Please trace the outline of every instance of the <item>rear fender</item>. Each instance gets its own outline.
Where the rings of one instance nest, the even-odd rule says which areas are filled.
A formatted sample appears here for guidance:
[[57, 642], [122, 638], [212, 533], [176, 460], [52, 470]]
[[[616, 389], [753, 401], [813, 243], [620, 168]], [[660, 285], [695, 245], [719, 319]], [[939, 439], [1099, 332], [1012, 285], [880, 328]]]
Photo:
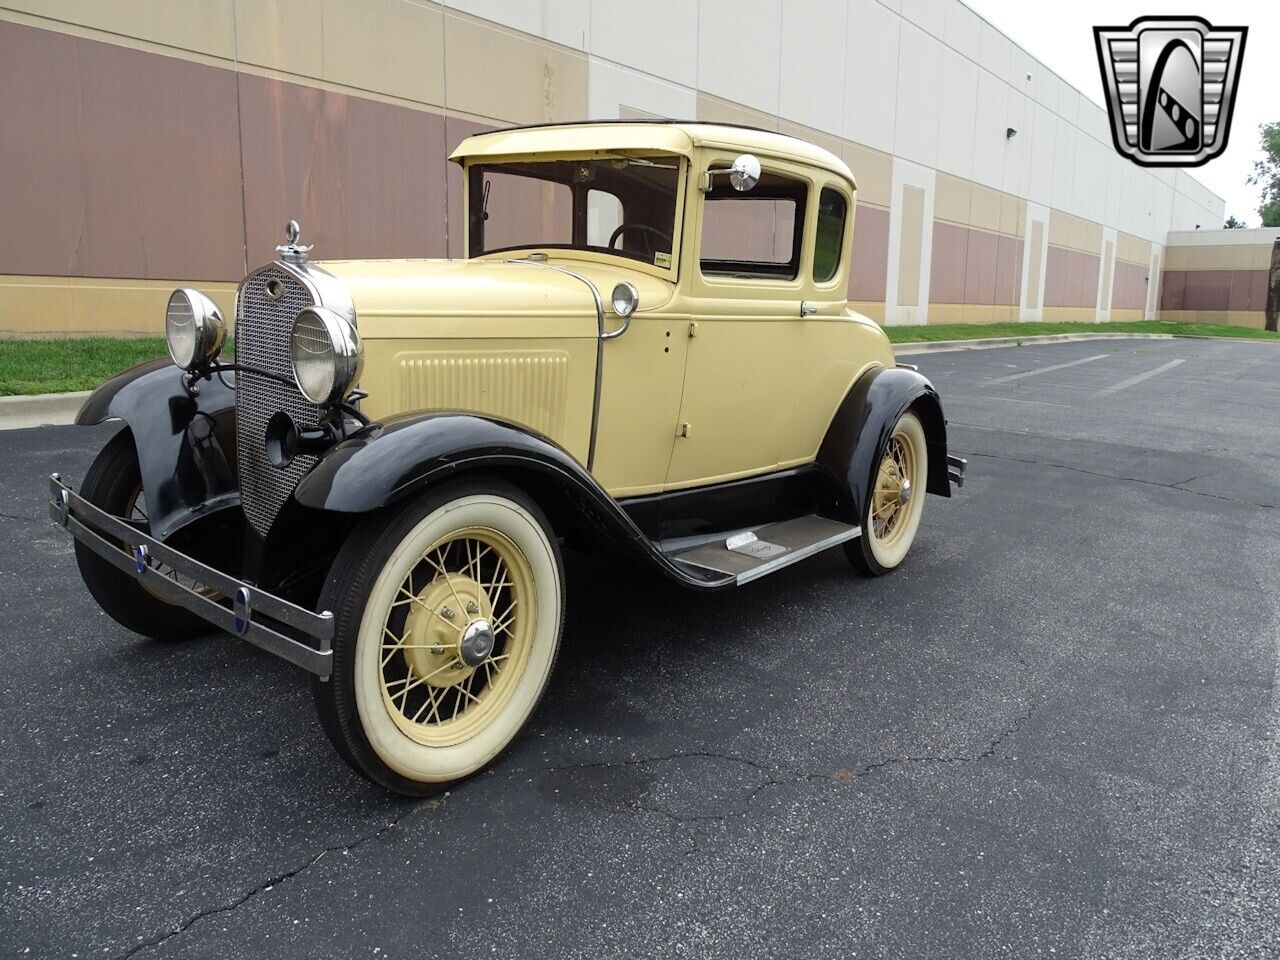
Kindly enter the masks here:
[[937, 391], [926, 377], [911, 369], [877, 367], [862, 376], [849, 391], [832, 421], [818, 453], [818, 464], [831, 475], [839, 490], [839, 511], [848, 522], [860, 524], [873, 480], [874, 470], [898, 419], [909, 410], [917, 415], [925, 432], [928, 454], [927, 492], [947, 497], [951, 495], [948, 473], [946, 423]]
[[77, 415], [76, 424], [93, 425], [112, 419], [123, 420], [131, 430], [137, 451], [152, 536], [162, 541], [196, 519], [224, 507], [239, 505], [239, 494], [235, 468], [235, 408], [234, 375], [230, 373], [199, 382], [191, 392], [184, 384], [185, 374], [167, 359], [146, 362], [112, 377], [90, 395]]

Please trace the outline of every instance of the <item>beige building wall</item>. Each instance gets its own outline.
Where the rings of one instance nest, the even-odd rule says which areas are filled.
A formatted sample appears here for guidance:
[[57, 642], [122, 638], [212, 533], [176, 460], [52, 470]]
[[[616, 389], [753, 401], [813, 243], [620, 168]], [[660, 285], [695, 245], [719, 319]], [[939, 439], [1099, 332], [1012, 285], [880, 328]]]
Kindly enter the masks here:
[[[727, 0], [653, 0], [642, 6], [590, 0], [0, 0], [0, 191], [7, 227], [0, 239], [0, 333], [158, 332], [167, 291], [177, 283], [197, 283], [229, 306], [236, 280], [271, 255], [285, 220], [295, 216], [325, 258], [460, 255], [461, 182], [444, 158], [456, 143], [476, 130], [521, 123], [641, 117], [723, 120], [775, 129], [820, 143], [848, 161], [859, 182], [849, 297], [854, 306], [883, 323], [992, 322], [1013, 319], [1123, 319], [1163, 310], [1212, 313], [1220, 278], [1195, 277], [1185, 265], [1160, 264], [1169, 229], [1220, 224], [1223, 202], [1185, 173], [1141, 169], [1113, 153], [1104, 112], [957, 0], [901, 5], [862, 0], [754, 0], [747, 11]], [[1254, 314], [1254, 279], [1232, 260], [1231, 277], [1223, 310]]]

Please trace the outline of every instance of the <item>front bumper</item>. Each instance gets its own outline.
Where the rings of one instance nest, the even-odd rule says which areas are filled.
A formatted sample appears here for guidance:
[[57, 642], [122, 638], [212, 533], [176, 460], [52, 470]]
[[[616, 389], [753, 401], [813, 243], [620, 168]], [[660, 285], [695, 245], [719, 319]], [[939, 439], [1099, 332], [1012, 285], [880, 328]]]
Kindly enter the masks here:
[[[333, 614], [328, 611], [315, 613], [208, 566], [169, 547], [121, 518], [108, 514], [73, 492], [56, 473], [50, 477], [50, 516], [90, 550], [174, 604], [186, 608], [212, 624], [298, 666], [324, 680], [332, 673]], [[162, 564], [196, 585], [189, 587], [157, 568]], [[215, 596], [200, 592], [198, 587], [208, 588]]]
[[957, 487], [963, 487], [965, 481], [965, 477], [967, 466], [967, 460], [953, 455], [948, 455], [947, 459], [948, 469], [948, 479], [951, 484]]

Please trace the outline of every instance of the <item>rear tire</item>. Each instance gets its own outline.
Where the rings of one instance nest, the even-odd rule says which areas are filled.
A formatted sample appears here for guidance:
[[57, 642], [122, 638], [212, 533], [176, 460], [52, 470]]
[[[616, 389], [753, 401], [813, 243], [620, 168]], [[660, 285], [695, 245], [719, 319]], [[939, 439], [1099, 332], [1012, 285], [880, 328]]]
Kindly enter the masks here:
[[[140, 582], [109, 563], [80, 542], [75, 542], [75, 555], [82, 578], [90, 593], [105, 613], [127, 629], [155, 640], [166, 642], [182, 641], [213, 632], [213, 627], [190, 611], [167, 602], [147, 590]], [[81, 497], [113, 516], [128, 518], [138, 503], [142, 490], [139, 464], [131, 431], [126, 427], [109, 440], [86, 473], [80, 492]]]
[[905, 559], [914, 541], [922, 514], [928, 474], [928, 450], [923, 426], [914, 413], [906, 412], [899, 418], [876, 465], [876, 471], [871, 478], [862, 518], [862, 535], [844, 545], [846, 555], [857, 571], [868, 576], [881, 576], [897, 568]]
[[[431, 491], [395, 512], [368, 517], [352, 533], [334, 561], [319, 606], [335, 614], [332, 676], [312, 684], [321, 726], [341, 756], [361, 775], [391, 791], [412, 796], [428, 796], [480, 771], [510, 744], [534, 711], [553, 669], [562, 633], [564, 582], [561, 552], [549, 522], [531, 499], [509, 483], [488, 479], [464, 479]], [[481, 646], [466, 646], [474, 629]]]

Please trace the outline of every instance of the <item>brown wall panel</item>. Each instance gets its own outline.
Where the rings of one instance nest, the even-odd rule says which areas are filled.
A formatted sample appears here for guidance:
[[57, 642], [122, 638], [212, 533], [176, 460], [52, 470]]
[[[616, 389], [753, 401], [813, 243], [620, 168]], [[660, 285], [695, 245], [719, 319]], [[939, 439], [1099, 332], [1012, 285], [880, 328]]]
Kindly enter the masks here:
[[249, 264], [271, 260], [288, 218], [300, 220], [304, 242], [316, 244], [316, 258], [436, 257], [445, 255], [445, 120], [439, 115], [292, 83], [245, 74], [240, 75], [245, 203]]
[[1232, 270], [1230, 274], [1230, 283], [1227, 306], [1227, 310], [1248, 310], [1250, 288], [1253, 271], [1243, 270]]
[[1159, 301], [1159, 310], [1183, 310], [1186, 278], [1186, 270], [1165, 270], [1163, 277]]
[[1019, 302], [1023, 253], [1023, 241], [1019, 238], [1001, 235], [998, 239], [995, 292], [994, 304], [1008, 306], [1016, 306]]
[[1186, 272], [1186, 279], [1183, 308], [1189, 310], [1227, 310], [1230, 297], [1231, 270], [1199, 270]]
[[1045, 307], [1069, 307], [1085, 309], [1095, 309], [1097, 301], [1100, 255], [1050, 245], [1048, 251], [1045, 296]]
[[986, 305], [995, 303], [996, 274], [998, 241], [997, 235], [985, 231], [970, 229], [968, 233], [967, 255], [965, 270], [965, 303]]
[[860, 203], [856, 207], [849, 294], [851, 300], [884, 302], [886, 294], [890, 216], [889, 211], [882, 208]]
[[1249, 271], [1250, 277], [1249, 310], [1256, 311], [1265, 311], [1267, 307], [1267, 299], [1270, 275], [1271, 271], [1267, 269]]
[[969, 249], [968, 238], [969, 231], [965, 227], [946, 222], [934, 220], [931, 260], [930, 291], [929, 298], [931, 303], [952, 304], [961, 304], [965, 302], [966, 263]]
[[244, 275], [244, 249], [234, 74], [227, 70], [8, 22], [0, 22], [0, 207], [4, 212], [0, 243], [0, 273], [142, 279], [232, 280]]

